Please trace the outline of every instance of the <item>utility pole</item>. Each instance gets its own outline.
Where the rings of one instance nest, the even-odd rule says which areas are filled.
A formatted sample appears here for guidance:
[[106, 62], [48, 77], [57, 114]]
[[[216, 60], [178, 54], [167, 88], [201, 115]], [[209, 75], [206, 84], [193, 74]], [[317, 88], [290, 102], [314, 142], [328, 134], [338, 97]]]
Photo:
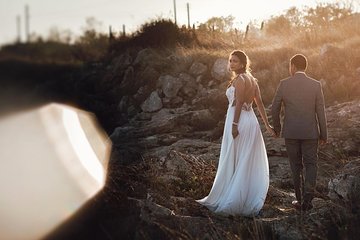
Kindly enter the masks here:
[[176, 8], [176, 0], [173, 0], [174, 10], [174, 17], [175, 25], [177, 25], [177, 21]]
[[30, 40], [30, 28], [29, 17], [30, 19], [29, 12], [29, 6], [27, 5], [25, 5], [25, 25], [26, 41], [29, 42]]
[[21, 18], [18, 14], [16, 18], [17, 30], [17, 43], [20, 43], [21, 41]]
[[109, 29], [109, 40], [110, 42], [114, 40], [114, 36], [112, 32], [112, 28], [110, 24]]
[[122, 25], [123, 31], [123, 33], [122, 33], [125, 38], [126, 35], [126, 30], [125, 26], [126, 28], [125, 24]]
[[187, 8], [188, 22], [188, 29], [190, 29], [190, 10], [189, 3], [187, 3]]

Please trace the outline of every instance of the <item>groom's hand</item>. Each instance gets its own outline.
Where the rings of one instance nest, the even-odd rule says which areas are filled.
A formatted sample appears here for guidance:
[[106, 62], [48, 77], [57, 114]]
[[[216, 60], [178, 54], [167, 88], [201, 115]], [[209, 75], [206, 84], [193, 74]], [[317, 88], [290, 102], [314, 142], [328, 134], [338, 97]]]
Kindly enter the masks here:
[[276, 137], [276, 133], [274, 129], [271, 125], [267, 125], [266, 128], [267, 132], [273, 137]]

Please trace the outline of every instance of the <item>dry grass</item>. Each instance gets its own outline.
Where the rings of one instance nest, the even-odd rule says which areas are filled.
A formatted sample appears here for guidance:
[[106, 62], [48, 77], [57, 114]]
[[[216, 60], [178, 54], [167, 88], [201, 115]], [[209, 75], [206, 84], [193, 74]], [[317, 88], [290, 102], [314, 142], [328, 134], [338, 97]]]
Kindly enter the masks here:
[[159, 163], [159, 160], [155, 159], [148, 159], [144, 162], [148, 167], [145, 175], [151, 187], [165, 196], [169, 196], [188, 197], [198, 199], [206, 195], [211, 187], [216, 171], [216, 167], [214, 162], [209, 163], [196, 156], [186, 154], [176, 151], [172, 151], [171, 154], [175, 157], [182, 160], [184, 165], [186, 165], [186, 171], [182, 169], [177, 169], [174, 173], [170, 174], [175, 177], [171, 179], [163, 176], [168, 170], [164, 163]]
[[201, 46], [189, 48], [181, 47], [177, 48], [177, 52], [180, 56], [192, 58], [204, 63], [211, 67], [214, 61], [218, 58], [227, 58], [230, 52], [236, 49], [242, 49], [247, 53], [252, 63], [253, 75], [258, 78], [264, 101], [266, 104], [270, 104], [273, 95], [280, 80], [288, 77], [288, 61], [295, 53], [304, 53], [309, 59], [308, 75], [322, 81], [325, 99], [328, 104], [356, 99], [360, 96], [360, 74], [358, 69], [360, 68], [360, 15], [355, 15], [334, 23], [326, 27], [318, 26], [308, 30], [295, 32], [290, 36], [269, 36], [261, 32], [260, 33], [249, 37], [246, 41], [242, 39], [234, 41], [234, 33], [227, 33], [221, 34], [217, 32], [212, 34], [200, 32], [201, 37], [198, 38], [205, 43]]

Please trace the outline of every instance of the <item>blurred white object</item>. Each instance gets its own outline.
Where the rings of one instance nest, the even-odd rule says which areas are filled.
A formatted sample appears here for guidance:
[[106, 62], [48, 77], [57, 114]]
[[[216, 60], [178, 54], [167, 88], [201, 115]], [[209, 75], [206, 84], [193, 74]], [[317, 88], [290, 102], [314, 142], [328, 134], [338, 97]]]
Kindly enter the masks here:
[[58, 104], [51, 104], [40, 108], [11, 115], [0, 119], [0, 239], [38, 239], [43, 237], [78, 210], [84, 203], [98, 192], [104, 186], [111, 145], [105, 133], [97, 127], [96, 120], [92, 114], [78, 109]]

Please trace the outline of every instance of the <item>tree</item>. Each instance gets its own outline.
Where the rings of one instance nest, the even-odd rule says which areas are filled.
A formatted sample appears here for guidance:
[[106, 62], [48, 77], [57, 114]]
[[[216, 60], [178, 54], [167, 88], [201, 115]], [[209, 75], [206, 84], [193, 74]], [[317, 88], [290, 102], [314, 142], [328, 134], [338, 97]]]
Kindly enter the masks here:
[[296, 7], [291, 7], [293, 8], [288, 9], [286, 13], [285, 12], [285, 17], [289, 20], [292, 26], [295, 27], [304, 26], [304, 14], [303, 12], [298, 10]]
[[305, 18], [307, 26], [312, 27], [316, 26], [321, 27], [328, 26], [330, 22], [331, 22], [343, 19], [346, 17], [351, 15], [353, 11], [353, 9], [352, 5], [347, 5], [341, 6], [341, 4], [339, 3], [331, 3], [333, 4], [328, 3], [324, 4], [325, 3], [317, 5], [315, 8], [308, 8], [306, 12]]
[[72, 34], [71, 30], [67, 29], [65, 30], [61, 30], [57, 27], [55, 26], [50, 28], [47, 39], [49, 41], [65, 43], [70, 44], [70, 43], [72, 39]]
[[102, 23], [98, 21], [93, 17], [91, 17], [86, 19], [86, 24], [83, 28], [83, 35], [78, 38], [75, 43], [77, 47], [74, 53], [75, 57], [83, 61], [92, 61], [96, 60], [100, 58], [104, 55], [107, 50], [108, 46], [108, 38], [107, 34], [101, 33]]
[[209, 19], [204, 23], [199, 25], [198, 29], [201, 30], [206, 30], [211, 31], [213, 30], [221, 32], [227, 32], [232, 30], [233, 28], [235, 17], [234, 17], [231, 15], [230, 15], [226, 17], [213, 17]]

